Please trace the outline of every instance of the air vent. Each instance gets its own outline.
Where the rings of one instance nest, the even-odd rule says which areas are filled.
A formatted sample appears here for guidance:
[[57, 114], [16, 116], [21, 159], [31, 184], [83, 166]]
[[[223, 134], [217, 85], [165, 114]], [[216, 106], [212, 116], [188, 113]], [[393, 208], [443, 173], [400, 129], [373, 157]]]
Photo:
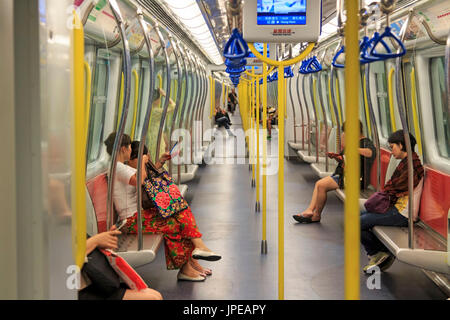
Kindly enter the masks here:
[[138, 4], [139, 4], [151, 14], [153, 18], [157, 20], [160, 24], [167, 28], [178, 40], [182, 42], [190, 49], [200, 57], [203, 61], [207, 61], [210, 63], [212, 63], [198, 46], [192, 41], [185, 41], [186, 39], [190, 39], [191, 37], [183, 31], [173, 19], [169, 16], [164, 8], [160, 5], [154, 1], [150, 0], [136, 0]]

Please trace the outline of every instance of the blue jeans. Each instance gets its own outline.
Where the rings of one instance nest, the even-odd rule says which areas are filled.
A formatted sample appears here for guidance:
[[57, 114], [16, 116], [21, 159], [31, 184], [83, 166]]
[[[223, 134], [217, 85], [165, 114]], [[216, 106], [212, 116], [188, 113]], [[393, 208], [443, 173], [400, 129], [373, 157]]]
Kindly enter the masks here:
[[408, 226], [408, 219], [399, 213], [395, 207], [390, 207], [387, 212], [383, 214], [379, 213], [372, 213], [365, 211], [361, 212], [360, 220], [361, 228], [361, 242], [365, 248], [368, 255], [373, 255], [380, 251], [388, 252], [389, 251], [380, 240], [376, 237], [372, 231], [372, 227], [377, 226], [389, 226], [404, 227]]

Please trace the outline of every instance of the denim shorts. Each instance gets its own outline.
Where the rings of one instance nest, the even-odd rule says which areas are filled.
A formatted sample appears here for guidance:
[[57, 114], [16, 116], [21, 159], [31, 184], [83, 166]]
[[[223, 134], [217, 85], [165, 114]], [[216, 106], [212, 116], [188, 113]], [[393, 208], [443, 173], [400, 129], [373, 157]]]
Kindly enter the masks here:
[[338, 185], [339, 187], [339, 182], [340, 178], [339, 175], [331, 175], [331, 177]]

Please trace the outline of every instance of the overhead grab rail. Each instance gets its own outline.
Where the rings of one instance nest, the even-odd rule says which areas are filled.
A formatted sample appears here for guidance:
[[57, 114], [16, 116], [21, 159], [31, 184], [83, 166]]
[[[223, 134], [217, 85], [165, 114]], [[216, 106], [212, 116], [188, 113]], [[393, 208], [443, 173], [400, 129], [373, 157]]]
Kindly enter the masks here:
[[108, 186], [107, 211], [107, 231], [112, 227], [113, 213], [113, 194], [117, 160], [118, 153], [121, 145], [128, 112], [131, 88], [130, 84], [131, 80], [131, 60], [129, 44], [127, 38], [125, 28], [125, 24], [116, 0], [109, 0], [109, 3], [118, 27], [123, 44], [123, 52], [124, 60], [123, 58], [124, 80], [124, 95], [123, 102], [120, 109], [122, 110], [116, 136], [114, 141], [112, 154], [111, 157], [111, 164], [109, 173]]

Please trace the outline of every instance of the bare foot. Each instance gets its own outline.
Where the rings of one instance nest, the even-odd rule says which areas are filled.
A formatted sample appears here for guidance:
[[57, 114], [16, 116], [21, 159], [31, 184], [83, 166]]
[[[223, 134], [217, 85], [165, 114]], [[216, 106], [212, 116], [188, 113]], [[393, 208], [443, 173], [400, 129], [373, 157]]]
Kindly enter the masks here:
[[193, 268], [191, 264], [189, 263], [185, 263], [181, 269], [181, 273], [189, 277], [193, 277], [194, 278], [200, 276], [202, 276], [202, 273]]
[[196, 259], [191, 259], [189, 262], [193, 268], [202, 274], [209, 275], [213, 274], [212, 273], [212, 270], [207, 268], [204, 268], [200, 265]]

